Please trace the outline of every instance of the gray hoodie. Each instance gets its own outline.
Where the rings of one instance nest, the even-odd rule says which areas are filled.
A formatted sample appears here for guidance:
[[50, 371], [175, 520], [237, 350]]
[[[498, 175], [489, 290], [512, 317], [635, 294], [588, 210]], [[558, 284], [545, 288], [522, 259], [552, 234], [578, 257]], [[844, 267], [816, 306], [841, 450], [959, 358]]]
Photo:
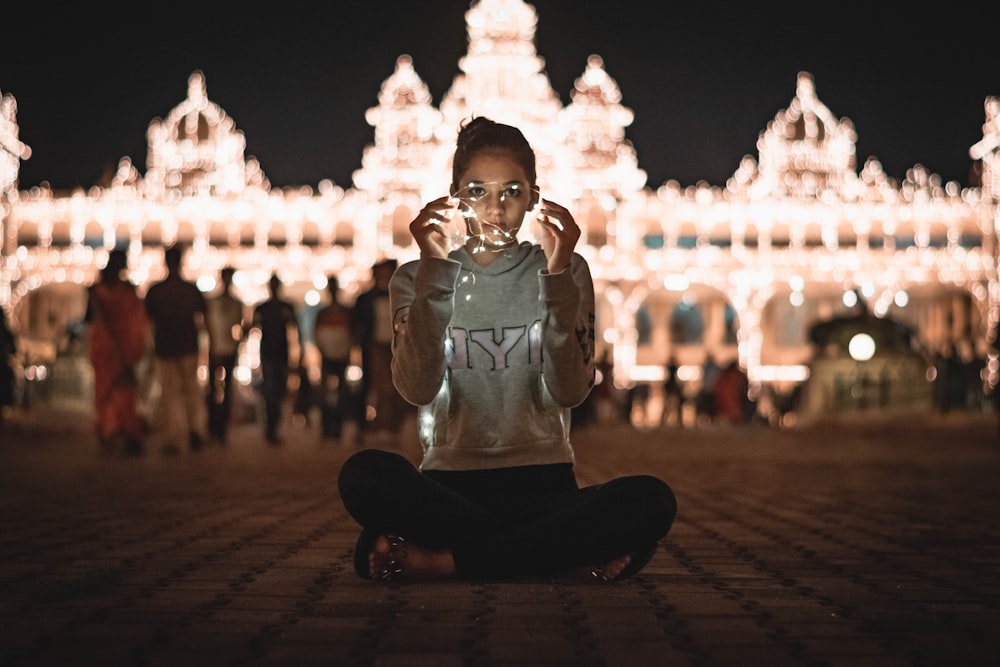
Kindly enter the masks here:
[[418, 407], [418, 429], [423, 452], [422, 469], [460, 470], [574, 462], [570, 440], [570, 409], [584, 401], [594, 383], [595, 301], [590, 268], [583, 257], [574, 253], [569, 269], [550, 275], [542, 247], [523, 242], [486, 267], [476, 264], [463, 247], [451, 252], [448, 259], [429, 258], [401, 264], [389, 285], [394, 330], [392, 369], [395, 386], [406, 400]]

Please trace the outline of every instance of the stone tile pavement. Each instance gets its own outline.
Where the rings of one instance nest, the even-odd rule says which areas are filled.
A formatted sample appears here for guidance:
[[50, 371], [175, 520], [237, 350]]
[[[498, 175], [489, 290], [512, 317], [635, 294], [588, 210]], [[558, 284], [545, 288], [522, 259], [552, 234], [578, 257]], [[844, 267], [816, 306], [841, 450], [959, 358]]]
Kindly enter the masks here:
[[[137, 459], [99, 453], [82, 416], [39, 415], [13, 420], [0, 435], [0, 666], [149, 666], [153, 667], [342, 665], [464, 667], [499, 665], [536, 666], [971, 666], [1000, 664], [1000, 444], [992, 415], [907, 415], [778, 431], [758, 426], [638, 431], [623, 425], [592, 427], [574, 434], [583, 483], [634, 472], [657, 473], [673, 486], [680, 502], [677, 522], [650, 565], [634, 579], [612, 584], [553, 581], [490, 583], [386, 584], [359, 580], [350, 565], [357, 527], [339, 504], [334, 482], [340, 463], [355, 446], [320, 441], [311, 427], [296, 425], [281, 448], [267, 447], [254, 425], [241, 425], [229, 444], [167, 457], [154, 450]], [[412, 434], [378, 444], [416, 456]]]

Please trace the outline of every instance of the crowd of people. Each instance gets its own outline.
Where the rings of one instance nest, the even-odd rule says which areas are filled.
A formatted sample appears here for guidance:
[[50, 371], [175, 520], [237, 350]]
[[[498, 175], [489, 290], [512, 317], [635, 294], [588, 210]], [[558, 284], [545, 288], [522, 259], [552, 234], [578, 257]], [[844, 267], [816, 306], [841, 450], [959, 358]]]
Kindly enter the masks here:
[[13, 360], [18, 351], [16, 338], [12, 330], [8, 325], [6, 312], [0, 307], [0, 434], [4, 429], [6, 408], [15, 404], [16, 400], [16, 377], [13, 364]]
[[700, 368], [683, 367], [673, 355], [669, 357], [663, 368], [663, 378], [659, 381], [636, 381], [616, 387], [613, 366], [607, 353], [598, 361], [599, 379], [594, 391], [574, 410], [573, 427], [585, 427], [592, 424], [626, 423], [639, 428], [677, 428], [716, 425], [733, 425], [750, 423], [763, 416], [757, 414], [757, 403], [751, 398], [748, 378], [737, 359], [731, 359], [720, 365], [711, 353], [705, 356]]
[[[88, 290], [86, 317], [87, 352], [94, 376], [94, 430], [103, 452], [140, 455], [155, 441], [163, 453], [195, 452], [210, 444], [226, 444], [234, 421], [245, 418], [258, 420], [267, 443], [276, 447], [282, 443], [293, 392], [305, 409], [319, 412], [319, 437], [336, 442], [345, 437], [344, 423], [354, 422], [359, 445], [367, 432], [397, 433], [413, 409], [392, 386], [388, 345], [392, 325], [385, 289], [397, 264], [389, 259], [372, 266], [372, 284], [351, 304], [344, 297], [336, 273], [327, 276], [329, 301], [318, 310], [312, 326], [283, 294], [283, 283], [276, 273], [269, 278], [267, 298], [256, 304], [245, 303], [235, 290], [235, 267], [222, 267], [215, 290], [207, 294], [183, 275], [184, 248], [176, 245], [164, 248], [165, 278], [150, 285], [144, 296], [128, 278], [128, 255], [123, 249], [110, 250], [107, 263]], [[260, 365], [253, 375], [251, 406], [235, 377], [241, 352], [253, 333], [257, 332]], [[312, 387], [305, 349], [311, 340], [319, 353], [319, 382]], [[355, 361], [364, 370], [360, 377], [350, 377]], [[11, 355], [14, 337], [5, 345]], [[5, 391], [0, 399], [12, 401]]]
[[[102, 450], [140, 455], [154, 439], [163, 453], [200, 450], [209, 443], [226, 444], [234, 419], [258, 420], [267, 444], [281, 445], [289, 410], [318, 413], [317, 436], [326, 441], [342, 441], [351, 422], [356, 445], [364, 446], [366, 435], [398, 435], [407, 419], [417, 417], [417, 405], [403, 397], [392, 374], [394, 324], [389, 286], [400, 265], [393, 259], [380, 260], [371, 267], [371, 283], [349, 302], [335, 273], [327, 276], [327, 299], [311, 319], [300, 317], [294, 304], [284, 297], [280, 276], [270, 276], [267, 298], [256, 305], [242, 302], [234, 286], [235, 268], [222, 267], [215, 290], [207, 294], [183, 275], [184, 248], [174, 245], [164, 249], [165, 278], [150, 285], [144, 297], [128, 279], [128, 257], [124, 250], [114, 249], [89, 290], [86, 316], [88, 352], [94, 375], [94, 428]], [[735, 362], [722, 369], [707, 359], [698, 395], [687, 397], [675, 358], [668, 360], [661, 392], [662, 425], [684, 425], [684, 405], [694, 405], [698, 419], [736, 423], [746, 418], [746, 379]], [[639, 425], [649, 422], [650, 384], [640, 383], [624, 393], [614, 389], [609, 354], [594, 363], [596, 380], [585, 399], [571, 409], [573, 428], [621, 418]], [[260, 365], [254, 377], [251, 407], [234, 379], [240, 352], [254, 329], [258, 332]], [[313, 343], [318, 359], [315, 375], [307, 369], [306, 341]], [[461, 344], [466, 355], [474, 337]], [[7, 390], [0, 398], [11, 401]], [[288, 407], [294, 393], [295, 408]]]
[[[280, 445], [292, 394], [298, 409], [318, 413], [318, 434], [323, 440], [340, 441], [352, 422], [356, 445], [364, 445], [365, 434], [396, 435], [416, 409], [396, 389], [391, 371], [393, 322], [390, 315], [389, 282], [399, 265], [392, 259], [381, 260], [372, 266], [372, 283], [351, 303], [344, 295], [337, 274], [327, 276], [327, 301], [318, 309], [307, 332], [293, 304], [283, 297], [280, 277], [270, 276], [268, 297], [256, 306], [242, 302], [234, 287], [235, 268], [222, 267], [216, 289], [207, 295], [182, 275], [184, 249], [178, 246], [164, 248], [165, 278], [151, 285], [143, 298], [128, 278], [127, 253], [115, 248], [89, 290], [86, 317], [88, 352], [94, 375], [94, 419], [96, 436], [103, 451], [142, 454], [148, 441], [156, 439], [162, 452], [198, 451], [208, 443], [226, 444], [233, 421], [256, 418], [269, 445]], [[594, 389], [572, 412], [573, 428], [620, 419], [644, 423], [649, 395], [648, 383], [623, 393], [614, 389], [609, 354], [596, 362], [597, 378]], [[706, 385], [695, 400], [686, 398], [675, 360], [668, 361], [663, 388], [663, 424], [682, 424], [685, 401], [705, 406], [710, 387]], [[257, 405], [246, 408], [246, 392], [238, 393], [234, 378], [241, 348], [254, 328], [259, 332], [259, 369], [253, 387]], [[318, 380], [313, 387], [305, 369], [304, 341], [311, 340], [318, 354]], [[2, 398], [11, 404], [14, 391], [5, 392]], [[357, 364], [361, 372], [352, 376], [350, 369]], [[13, 351], [13, 334], [7, 345]]]

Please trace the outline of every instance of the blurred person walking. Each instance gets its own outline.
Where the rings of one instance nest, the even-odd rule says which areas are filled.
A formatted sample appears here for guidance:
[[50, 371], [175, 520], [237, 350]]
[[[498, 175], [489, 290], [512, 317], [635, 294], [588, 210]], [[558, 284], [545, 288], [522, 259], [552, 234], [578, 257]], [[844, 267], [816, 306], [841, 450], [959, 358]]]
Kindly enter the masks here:
[[114, 249], [109, 254], [105, 267], [101, 270], [98, 280], [89, 287], [85, 320], [88, 325], [88, 354], [94, 373], [95, 430], [102, 450], [109, 453], [118, 450], [131, 455], [142, 454], [147, 428], [140, 407], [138, 374], [141, 361], [146, 357], [149, 347], [150, 324], [143, 301], [136, 288], [124, 275], [127, 265], [127, 256], [124, 250]]
[[392, 434], [398, 433], [402, 423], [411, 412], [410, 406], [400, 395], [393, 383], [391, 368], [392, 354], [391, 346], [393, 333], [392, 316], [389, 303], [389, 283], [399, 264], [392, 258], [375, 263], [372, 268], [373, 285], [358, 297], [355, 304], [356, 337], [362, 348], [362, 393], [363, 399], [359, 424], [363, 429]]
[[282, 282], [276, 273], [269, 278], [269, 298], [255, 307], [253, 314], [253, 326], [260, 329], [260, 353], [262, 384], [261, 389], [265, 407], [265, 436], [270, 445], [280, 445], [279, 433], [282, 420], [282, 410], [288, 390], [292, 344], [289, 333], [294, 332], [296, 345], [300, 352], [298, 361], [300, 366], [302, 359], [302, 337], [294, 307], [281, 296]]
[[185, 438], [191, 451], [200, 451], [205, 441], [206, 433], [205, 402], [198, 378], [200, 336], [204, 329], [207, 306], [206, 299], [195, 283], [184, 279], [181, 272], [183, 253], [181, 246], [173, 245], [164, 250], [164, 260], [167, 271], [166, 277], [149, 288], [145, 298], [146, 311], [153, 324], [156, 371], [161, 391], [159, 399], [165, 434], [164, 453], [178, 453]]
[[721, 370], [712, 353], [707, 352], [702, 367], [701, 384], [695, 397], [696, 423], [701, 424], [709, 424], [714, 422], [716, 418], [716, 406], [715, 385]]
[[0, 306], [0, 433], [2, 433], [4, 425], [6, 408], [15, 405], [16, 389], [16, 380], [13, 361], [17, 351], [16, 337], [8, 325], [6, 311]]
[[726, 424], [737, 424], [749, 422], [754, 408], [748, 396], [749, 384], [748, 379], [744, 371], [740, 368], [738, 360], [734, 359], [724, 366], [719, 373], [714, 385], [715, 407], [715, 414], [717, 421]]
[[664, 426], [671, 425], [683, 428], [683, 411], [685, 399], [683, 383], [678, 376], [680, 369], [680, 365], [674, 356], [670, 356], [664, 368], [665, 374], [662, 388], [663, 392], [663, 404], [660, 424]]
[[347, 371], [350, 364], [353, 341], [353, 309], [341, 301], [339, 279], [335, 274], [327, 277], [327, 288], [331, 302], [317, 312], [314, 327], [314, 341], [321, 355], [321, 427], [323, 439], [339, 439], [342, 434], [344, 421], [352, 404], [351, 388], [348, 382]]
[[247, 306], [235, 295], [233, 288], [235, 268], [227, 265], [220, 270], [220, 292], [207, 299], [206, 323], [209, 337], [208, 374], [206, 401], [208, 416], [208, 434], [220, 444], [225, 444], [232, 416], [233, 390], [233, 374], [237, 360], [240, 343], [245, 339]]

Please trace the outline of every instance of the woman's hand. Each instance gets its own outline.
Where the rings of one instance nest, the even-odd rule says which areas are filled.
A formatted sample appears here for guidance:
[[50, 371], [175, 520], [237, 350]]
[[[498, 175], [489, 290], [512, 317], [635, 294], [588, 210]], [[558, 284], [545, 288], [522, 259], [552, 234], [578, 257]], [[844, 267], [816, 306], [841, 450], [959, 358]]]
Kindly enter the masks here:
[[567, 209], [549, 200], [543, 199], [537, 213], [539, 223], [542, 229], [539, 240], [547, 259], [547, 269], [549, 273], [558, 273], [565, 269], [569, 266], [575, 246], [581, 235], [581, 231], [574, 218]]
[[427, 257], [446, 258], [451, 248], [451, 232], [450, 227], [453, 223], [451, 214], [455, 207], [450, 201], [450, 196], [443, 196], [426, 204], [409, 226], [409, 230], [420, 250], [421, 257]]

